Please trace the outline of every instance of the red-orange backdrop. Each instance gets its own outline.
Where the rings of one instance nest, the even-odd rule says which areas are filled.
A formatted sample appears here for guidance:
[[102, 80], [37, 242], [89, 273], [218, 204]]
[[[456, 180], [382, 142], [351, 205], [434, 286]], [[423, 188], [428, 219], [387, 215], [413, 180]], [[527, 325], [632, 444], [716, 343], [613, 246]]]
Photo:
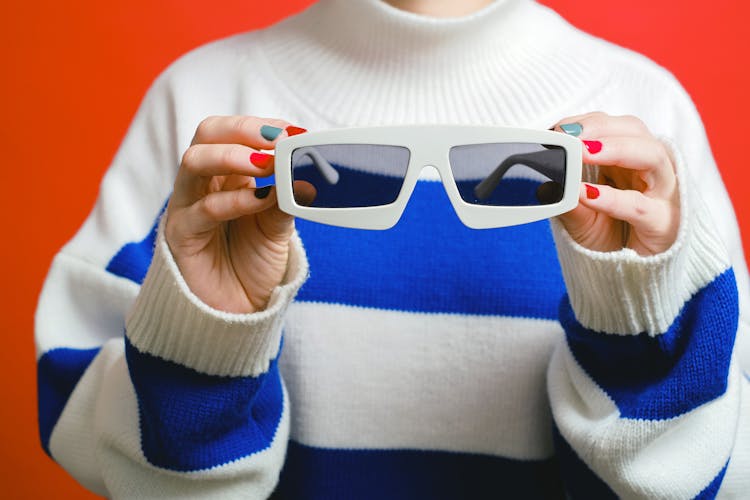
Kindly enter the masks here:
[[[5, 237], [0, 249], [0, 261], [6, 270], [1, 293], [2, 317], [6, 318], [0, 357], [1, 376], [0, 475], [4, 498], [85, 498], [89, 495], [41, 452], [37, 437], [34, 354], [32, 336], [34, 305], [52, 256], [72, 236], [93, 205], [99, 182], [149, 82], [171, 61], [196, 45], [232, 33], [265, 26], [311, 4], [311, 0], [268, 2], [241, 0], [183, 0], [77, 1], [29, 0], [4, 3], [0, 20], [0, 48], [4, 69], [0, 84], [5, 114], [0, 138], [6, 182], [1, 213]], [[750, 249], [750, 204], [743, 124], [750, 112], [744, 89], [750, 88], [746, 21], [750, 16], [750, 3], [732, 0], [700, 2], [637, 0], [542, 0], [580, 28], [644, 53], [674, 72], [693, 97], [705, 121], [713, 149], [736, 208], [743, 229], [745, 248]]]

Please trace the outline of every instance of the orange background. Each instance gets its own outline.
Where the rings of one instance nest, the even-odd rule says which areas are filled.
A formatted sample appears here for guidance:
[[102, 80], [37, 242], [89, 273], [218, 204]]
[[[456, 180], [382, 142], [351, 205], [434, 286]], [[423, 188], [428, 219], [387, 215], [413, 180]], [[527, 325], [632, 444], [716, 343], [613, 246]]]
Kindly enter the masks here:
[[[85, 498], [89, 495], [42, 452], [37, 436], [34, 351], [32, 333], [36, 300], [52, 256], [74, 233], [93, 205], [99, 182], [149, 84], [166, 65], [187, 50], [215, 38], [269, 24], [312, 3], [308, 0], [265, 1], [231, 0], [162, 0], [98, 1], [89, 0], [4, 2], [0, 19], [0, 48], [4, 70], [0, 83], [4, 114], [0, 142], [5, 184], [0, 213], [5, 231], [0, 260], [5, 270], [2, 291], [2, 317], [7, 318], [1, 351], [0, 478], [4, 498]], [[746, 249], [750, 249], [750, 200], [748, 196], [748, 167], [744, 122], [750, 117], [747, 20], [750, 16], [750, 3], [738, 0], [703, 2], [636, 0], [623, 1], [543, 0], [576, 25], [592, 33], [644, 53], [674, 72], [693, 97], [704, 119], [716, 157], [740, 219]]]

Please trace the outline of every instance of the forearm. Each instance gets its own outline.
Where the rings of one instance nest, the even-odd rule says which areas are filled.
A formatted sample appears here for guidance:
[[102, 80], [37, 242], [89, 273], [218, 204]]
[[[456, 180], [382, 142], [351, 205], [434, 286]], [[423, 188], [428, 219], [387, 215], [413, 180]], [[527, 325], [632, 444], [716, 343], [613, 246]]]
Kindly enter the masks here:
[[[229, 315], [195, 302], [181, 280], [161, 236], [148, 273], [141, 289], [103, 269], [94, 271], [89, 264], [71, 265], [69, 258], [58, 257], [40, 305], [39, 334], [42, 341], [54, 333], [54, 322], [41, 316], [53, 306], [62, 282], [85, 284], [93, 293], [72, 296], [87, 303], [78, 305], [81, 315], [96, 316], [97, 302], [113, 302], [106, 292], [107, 281], [138, 295], [128, 320], [124, 343], [122, 333], [99, 346], [83, 349], [60, 347], [45, 350], [40, 360], [40, 416], [45, 447], [72, 475], [91, 490], [114, 497], [204, 497], [236, 491], [263, 497], [271, 492], [283, 462], [288, 432], [288, 405], [276, 362], [280, 348], [281, 318], [288, 302], [306, 275], [306, 261], [297, 242], [290, 261], [289, 281], [275, 291], [276, 300], [261, 314]], [[98, 332], [80, 331], [77, 338], [90, 338]], [[79, 341], [67, 334], [68, 344], [81, 346]], [[131, 341], [131, 330], [140, 341], [138, 346]], [[196, 478], [212, 479], [196, 486]]]
[[556, 241], [569, 293], [561, 306], [561, 321], [566, 331], [565, 339], [554, 354], [547, 377], [553, 413], [560, 437], [561, 460], [569, 465], [566, 479], [571, 493], [582, 493], [592, 484], [621, 496], [666, 497], [690, 497], [719, 490], [740, 434], [743, 378], [733, 350], [738, 327], [738, 298], [734, 272], [709, 212], [702, 208], [680, 165], [681, 224], [677, 242], [665, 253], [644, 258], [627, 249], [617, 252], [592, 252], [575, 244], [558, 224], [555, 228]]

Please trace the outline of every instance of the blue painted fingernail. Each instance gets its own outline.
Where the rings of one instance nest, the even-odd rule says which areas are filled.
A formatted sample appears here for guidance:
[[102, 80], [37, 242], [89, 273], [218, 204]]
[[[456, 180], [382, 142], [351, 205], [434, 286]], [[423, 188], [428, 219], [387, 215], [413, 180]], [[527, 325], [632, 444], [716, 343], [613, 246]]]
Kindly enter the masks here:
[[266, 140], [271, 141], [275, 140], [283, 130], [282, 128], [272, 126], [268, 125], [263, 125], [260, 129], [260, 133]]
[[576, 137], [582, 133], [583, 129], [582, 125], [578, 123], [572, 123], [568, 124], [564, 124], [560, 125], [560, 127], [564, 133]]

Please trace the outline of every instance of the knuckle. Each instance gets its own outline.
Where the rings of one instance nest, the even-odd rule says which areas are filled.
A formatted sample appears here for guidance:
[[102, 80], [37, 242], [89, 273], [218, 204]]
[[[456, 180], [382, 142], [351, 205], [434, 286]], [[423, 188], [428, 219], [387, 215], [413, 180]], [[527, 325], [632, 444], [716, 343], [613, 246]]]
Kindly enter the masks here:
[[215, 221], [220, 220], [220, 208], [217, 197], [208, 196], [201, 199], [199, 203], [200, 209], [208, 219]]
[[225, 147], [220, 150], [219, 155], [218, 154], [221, 165], [226, 166], [233, 165], [235, 156], [234, 153], [234, 148], [230, 147]]
[[606, 126], [606, 122], [609, 117], [607, 114], [601, 111], [595, 111], [588, 114], [583, 120], [585, 122], [584, 126], [584, 130], [590, 132], [592, 137], [598, 136], [605, 127]]
[[215, 126], [216, 122], [220, 120], [220, 116], [208, 116], [202, 120], [197, 126], [195, 136], [198, 141], [204, 136]]
[[634, 220], [642, 220], [649, 214], [650, 210], [645, 196], [638, 191], [632, 190], [627, 190], [627, 203], [630, 207], [630, 211]]
[[247, 116], [238, 116], [235, 117], [231, 126], [232, 130], [239, 135], [246, 135], [257, 128], [257, 120], [255, 117]]
[[194, 173], [196, 172], [199, 161], [198, 157], [200, 148], [195, 145], [192, 145], [186, 149], [186, 150], [183, 154], [181, 162], [182, 168], [183, 168], [190, 173]]
[[649, 212], [643, 204], [636, 202], [634, 202], [633, 207], [633, 213], [635, 218], [640, 219], [644, 219], [648, 216]]
[[242, 189], [238, 189], [233, 191], [228, 201], [228, 209], [234, 217], [239, 217], [247, 214], [251, 212], [252, 205], [247, 195], [249, 191]]
[[617, 164], [623, 160], [622, 156], [624, 152], [624, 147], [622, 141], [617, 138], [606, 138], [606, 148], [608, 156], [612, 160], [606, 163], [612, 163]]
[[243, 195], [243, 190], [235, 190], [232, 195], [230, 202], [231, 210], [235, 213], [240, 213], [244, 211], [245, 207], [245, 199], [246, 199]]
[[627, 124], [635, 130], [643, 134], [650, 134], [648, 128], [641, 118], [634, 115], [623, 115], [622, 118]]

